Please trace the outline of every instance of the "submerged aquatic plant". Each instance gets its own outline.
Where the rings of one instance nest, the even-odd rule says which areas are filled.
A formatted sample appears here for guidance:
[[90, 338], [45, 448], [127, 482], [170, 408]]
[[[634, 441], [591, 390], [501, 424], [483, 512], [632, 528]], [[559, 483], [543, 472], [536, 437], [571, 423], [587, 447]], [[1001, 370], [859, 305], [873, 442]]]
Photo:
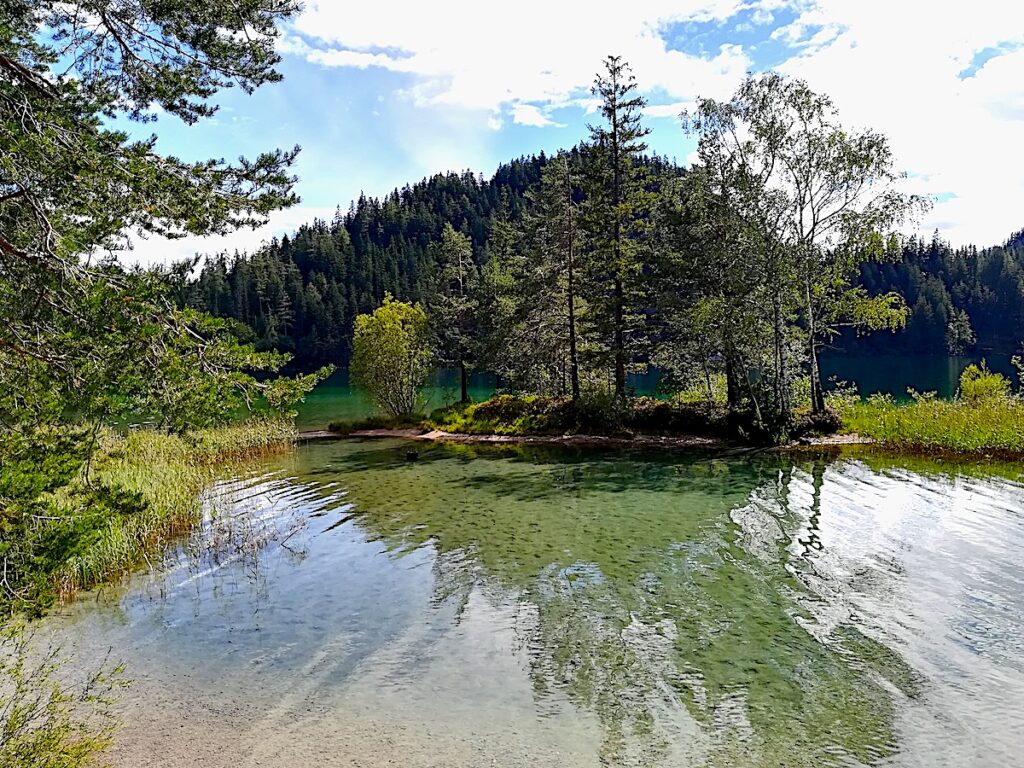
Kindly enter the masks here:
[[0, 628], [0, 768], [85, 768], [98, 765], [98, 758], [110, 744], [115, 725], [110, 708], [118, 689], [126, 685], [121, 665], [106, 665], [73, 684], [63, 672], [67, 662], [59, 649], [52, 646], [40, 648], [33, 633], [23, 622], [14, 620]]

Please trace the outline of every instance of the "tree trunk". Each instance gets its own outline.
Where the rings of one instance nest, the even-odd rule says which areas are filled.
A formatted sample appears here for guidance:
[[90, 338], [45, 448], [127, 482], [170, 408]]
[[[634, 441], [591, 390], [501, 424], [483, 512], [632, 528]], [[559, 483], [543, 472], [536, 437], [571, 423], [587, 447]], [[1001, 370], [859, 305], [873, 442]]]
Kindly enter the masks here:
[[624, 340], [624, 305], [622, 280], [616, 275], [615, 284], [615, 334], [614, 338], [615, 372], [615, 394], [617, 398], [624, 399], [626, 392], [626, 370]]
[[612, 197], [613, 219], [613, 259], [614, 289], [614, 337], [613, 341], [615, 372], [615, 394], [617, 399], [624, 400], [626, 391], [624, 325], [624, 294], [621, 273], [622, 266], [621, 261], [622, 252], [621, 243], [622, 236], [620, 216], [621, 188], [622, 181], [620, 163], [618, 110], [615, 106], [612, 115], [612, 149], [613, 171]]
[[789, 406], [785, 342], [785, 334], [782, 319], [781, 300], [777, 287], [773, 299], [773, 334], [775, 365], [773, 388], [774, 402], [774, 421], [785, 422], [789, 417]]
[[733, 356], [727, 353], [725, 364], [725, 370], [727, 385], [727, 406], [730, 411], [739, 411], [742, 401], [742, 391], [736, 369], [736, 365]]
[[819, 363], [818, 358], [817, 346], [812, 339], [810, 346], [810, 358], [811, 362], [810, 381], [811, 403], [812, 412], [816, 414], [824, 413], [826, 407]]
[[817, 331], [811, 286], [808, 279], [806, 286], [809, 349], [810, 355], [810, 388], [812, 413], [819, 414], [825, 412], [825, 403], [818, 357], [816, 338]]
[[466, 365], [464, 360], [460, 359], [459, 364], [460, 371], [461, 403], [469, 403], [468, 388], [468, 374]]

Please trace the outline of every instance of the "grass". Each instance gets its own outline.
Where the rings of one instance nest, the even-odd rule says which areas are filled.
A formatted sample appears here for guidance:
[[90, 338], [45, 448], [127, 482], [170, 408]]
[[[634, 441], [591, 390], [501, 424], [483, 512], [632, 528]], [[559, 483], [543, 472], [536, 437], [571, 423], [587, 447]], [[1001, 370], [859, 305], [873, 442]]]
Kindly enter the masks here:
[[244, 461], [291, 446], [295, 437], [293, 425], [284, 421], [260, 419], [180, 436], [139, 429], [124, 436], [106, 435], [94, 464], [92, 484], [103, 499], [85, 514], [75, 509], [75, 492], [64, 490], [53, 506], [66, 514], [56, 516], [50, 536], [42, 537], [49, 547], [57, 546], [60, 556], [50, 578], [56, 596], [67, 600], [77, 592], [127, 575], [153, 554], [158, 554], [175, 538], [191, 530], [201, 520], [201, 490], [223, 470], [224, 465]]
[[342, 435], [361, 430], [411, 428], [427, 430], [435, 429], [458, 434], [519, 436], [576, 435], [627, 436], [634, 434], [728, 436], [730, 427], [725, 409], [700, 402], [667, 401], [644, 397], [632, 398], [623, 404], [604, 394], [587, 393], [577, 402], [561, 397], [499, 395], [481, 403], [458, 404], [435, 410], [431, 414], [402, 417], [377, 417], [356, 421], [335, 422], [329, 425], [329, 430]]
[[941, 400], [931, 396], [919, 396], [910, 403], [896, 403], [891, 398], [875, 396], [865, 401], [846, 404], [841, 409], [844, 430], [869, 438], [885, 446], [900, 450], [920, 452], [943, 452], [987, 456], [1024, 456], [1024, 401], [1015, 397], [991, 397], [976, 399], [957, 398], [952, 400]]
[[328, 431], [341, 435], [347, 435], [353, 432], [378, 429], [415, 429], [424, 428], [425, 417], [421, 414], [411, 414], [397, 417], [381, 415], [352, 420], [341, 420], [332, 422], [327, 426]]

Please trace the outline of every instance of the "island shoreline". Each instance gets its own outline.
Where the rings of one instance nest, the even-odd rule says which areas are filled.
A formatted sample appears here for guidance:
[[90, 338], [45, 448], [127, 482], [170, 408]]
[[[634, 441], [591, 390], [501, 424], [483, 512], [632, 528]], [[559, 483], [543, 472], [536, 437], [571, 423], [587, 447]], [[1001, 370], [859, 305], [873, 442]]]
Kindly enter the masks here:
[[311, 430], [299, 432], [297, 441], [304, 442], [350, 439], [401, 439], [413, 441], [491, 445], [551, 445], [575, 447], [602, 447], [684, 449], [702, 448], [711, 449], [787, 450], [877, 445], [876, 441], [862, 436], [848, 434], [809, 438], [802, 441], [776, 446], [764, 446], [720, 438], [695, 435], [659, 435], [641, 434], [626, 436], [595, 435], [591, 434], [526, 435], [477, 434], [450, 432], [436, 429], [394, 428], [356, 430], [345, 434], [324, 430]]

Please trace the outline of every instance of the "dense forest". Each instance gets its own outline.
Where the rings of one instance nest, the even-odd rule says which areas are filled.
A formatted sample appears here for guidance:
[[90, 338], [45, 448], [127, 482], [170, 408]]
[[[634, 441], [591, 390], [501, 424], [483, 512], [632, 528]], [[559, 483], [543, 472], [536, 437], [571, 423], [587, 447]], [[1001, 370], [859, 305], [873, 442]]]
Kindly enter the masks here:
[[184, 287], [183, 302], [221, 317], [232, 318], [251, 328], [259, 347], [293, 351], [297, 365], [307, 366], [348, 360], [354, 318], [379, 306], [386, 292], [403, 299], [421, 300], [437, 267], [431, 245], [439, 240], [446, 222], [470, 237], [478, 264], [487, 259], [487, 245], [496, 211], [512, 219], [519, 218], [527, 205], [526, 193], [538, 185], [545, 156], [520, 159], [501, 167], [488, 182], [472, 173], [438, 175], [392, 193], [383, 200], [361, 196], [344, 214], [339, 210], [331, 223], [319, 219], [251, 254], [220, 255], [208, 258], [197, 280]]
[[[503, 164], [489, 180], [471, 172], [439, 174], [378, 199], [362, 196], [330, 221], [317, 220], [251, 254], [218, 254], [207, 259], [197, 279], [183, 287], [182, 302], [217, 316], [235, 319], [251, 330], [258, 347], [294, 353], [296, 365], [306, 368], [348, 362], [354, 317], [378, 307], [387, 292], [400, 299], [425, 301], [438, 267], [436, 248], [446, 222], [469, 237], [478, 266], [490, 259], [489, 239], [496, 220], [520, 222], [540, 187], [542, 170], [550, 159], [543, 153]], [[1000, 246], [951, 248], [936, 232], [931, 239], [910, 238], [903, 246], [899, 260], [863, 262], [859, 282], [872, 296], [895, 292], [903, 297], [910, 311], [905, 327], [892, 333], [861, 334], [848, 329], [832, 342], [832, 354], [1016, 352], [1024, 339], [1024, 232], [1016, 233]], [[684, 173], [662, 158], [643, 161], [659, 172]]]
[[894, 291], [903, 296], [910, 311], [905, 328], [894, 335], [846, 336], [837, 342], [838, 349], [856, 352], [941, 353], [999, 352], [1008, 354], [1019, 351], [1024, 339], [1024, 235], [1024, 230], [1011, 236], [1002, 245], [980, 249], [974, 245], [953, 249], [935, 233], [930, 241], [913, 238], [903, 248], [901, 258], [893, 263], [867, 262], [861, 266], [860, 282], [872, 294]]

